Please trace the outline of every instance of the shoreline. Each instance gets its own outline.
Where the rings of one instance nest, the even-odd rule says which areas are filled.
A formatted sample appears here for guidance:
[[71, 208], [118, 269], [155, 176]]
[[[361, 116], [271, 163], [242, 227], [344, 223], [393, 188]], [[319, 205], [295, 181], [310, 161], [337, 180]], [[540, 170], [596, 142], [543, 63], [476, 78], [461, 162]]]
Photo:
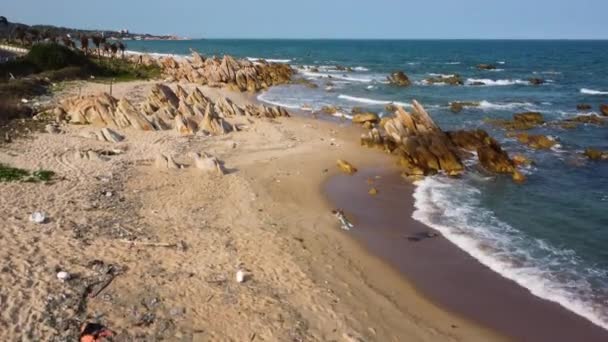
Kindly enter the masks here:
[[[398, 173], [386, 169], [370, 168], [361, 170], [353, 176], [339, 175], [328, 180], [324, 185], [324, 191], [330, 200], [354, 219], [355, 227], [352, 231], [352, 237], [363, 244], [370, 253], [377, 255], [416, 287], [422, 295], [446, 310], [465, 317], [515, 340], [556, 341], [571, 341], [579, 339], [587, 341], [604, 341], [608, 336], [608, 332], [585, 318], [570, 311], [558, 304], [533, 295], [529, 290], [495, 272], [442, 236], [433, 236], [434, 229], [412, 218], [414, 210], [413, 186], [402, 181]], [[375, 179], [373, 184], [380, 192], [373, 198], [367, 193], [370, 185], [365, 182], [370, 178]], [[382, 176], [375, 180], [376, 175]]]

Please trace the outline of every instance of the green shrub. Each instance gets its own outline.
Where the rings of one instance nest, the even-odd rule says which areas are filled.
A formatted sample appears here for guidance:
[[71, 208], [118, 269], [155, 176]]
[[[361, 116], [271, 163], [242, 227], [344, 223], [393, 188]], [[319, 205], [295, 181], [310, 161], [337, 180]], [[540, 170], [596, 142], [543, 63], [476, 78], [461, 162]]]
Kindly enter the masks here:
[[56, 70], [72, 66], [87, 66], [91, 64], [88, 58], [83, 54], [77, 50], [73, 50], [65, 46], [53, 43], [34, 44], [24, 59], [37, 67], [41, 71]]
[[55, 174], [53, 171], [43, 170], [38, 170], [31, 173], [27, 170], [11, 167], [0, 163], [0, 182], [12, 182], [17, 181], [32, 182], [36, 183], [39, 182], [46, 182], [51, 181]]

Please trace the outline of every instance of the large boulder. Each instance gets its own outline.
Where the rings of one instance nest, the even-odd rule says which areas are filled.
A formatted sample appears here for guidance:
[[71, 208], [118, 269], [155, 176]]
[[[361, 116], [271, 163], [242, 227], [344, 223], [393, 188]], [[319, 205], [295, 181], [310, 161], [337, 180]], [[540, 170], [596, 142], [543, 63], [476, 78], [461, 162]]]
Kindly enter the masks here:
[[602, 151], [597, 149], [591, 148], [586, 148], [584, 154], [588, 159], [593, 160], [608, 160], [608, 151]]
[[368, 122], [371, 123], [377, 123], [380, 121], [380, 117], [375, 113], [361, 113], [353, 115], [352, 122], [358, 124], [363, 124]]
[[393, 85], [404, 87], [410, 86], [411, 85], [411, 81], [410, 81], [408, 76], [402, 71], [398, 71], [391, 73], [392, 74], [387, 77], [388, 82]]
[[491, 144], [482, 146], [477, 149], [477, 153], [481, 166], [487, 170], [494, 173], [503, 173], [512, 174], [516, 170], [513, 161], [509, 157], [507, 153], [496, 143]]
[[479, 129], [475, 130], [461, 130], [457, 131], [447, 132], [448, 137], [450, 138], [453, 144], [460, 148], [471, 151], [476, 151], [479, 147], [494, 143], [495, 142], [489, 135], [486, 131]]
[[608, 116], [608, 104], [601, 104], [599, 108], [602, 115], [604, 116]]

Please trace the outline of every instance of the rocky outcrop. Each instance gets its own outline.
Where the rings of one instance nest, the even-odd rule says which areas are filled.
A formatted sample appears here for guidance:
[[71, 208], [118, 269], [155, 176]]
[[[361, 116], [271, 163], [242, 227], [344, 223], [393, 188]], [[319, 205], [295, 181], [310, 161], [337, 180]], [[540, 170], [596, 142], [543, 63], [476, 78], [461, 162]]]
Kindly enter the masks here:
[[586, 148], [584, 154], [588, 159], [593, 160], [608, 160], [608, 151], [602, 151], [597, 149], [591, 148]]
[[380, 122], [380, 118], [378, 114], [369, 112], [370, 113], [360, 113], [353, 115], [352, 122], [356, 124], [362, 124], [369, 123], [374, 124]]
[[529, 146], [535, 149], [549, 149], [557, 144], [555, 140], [549, 137], [542, 135], [532, 135], [525, 133], [521, 133], [516, 135], [517, 140], [521, 143]]
[[411, 81], [410, 81], [408, 76], [402, 71], [398, 71], [391, 73], [392, 74], [387, 77], [388, 82], [393, 85], [397, 86], [406, 87], [411, 85]]
[[231, 56], [226, 55], [221, 58], [206, 58], [194, 51], [192, 59], [185, 59], [178, 61], [171, 57], [166, 57], [161, 63], [165, 74], [176, 80], [183, 80], [188, 82], [217, 87], [226, 86], [243, 91], [258, 91], [274, 85], [289, 83], [294, 73], [293, 69], [289, 65], [281, 63], [271, 63], [261, 60], [254, 62], [244, 59], [238, 60]]
[[575, 117], [566, 119], [560, 122], [560, 126], [564, 128], [573, 128], [577, 126], [577, 124], [584, 124], [603, 125], [608, 122], [607, 118], [601, 117], [598, 115], [593, 114], [591, 115], [579, 115]]
[[458, 113], [465, 109], [467, 107], [479, 107], [481, 103], [477, 102], [462, 102], [459, 101], [455, 102], [451, 102], [450, 105], [450, 110], [454, 113]]
[[498, 68], [495, 65], [491, 64], [478, 64], [477, 67], [477, 69], [482, 70], [495, 70]]
[[74, 98], [63, 101], [57, 111], [61, 111], [65, 120], [74, 124], [89, 124], [107, 127], [124, 128], [130, 127], [135, 129], [147, 131], [175, 129], [180, 135], [193, 135], [200, 131], [210, 135], [218, 135], [237, 130], [236, 126], [229, 121], [238, 117], [267, 118], [289, 117], [289, 113], [283, 107], [270, 107], [262, 105], [257, 106], [249, 105], [242, 107], [237, 105], [228, 99], [220, 97], [215, 103], [204, 95], [199, 89], [195, 88], [189, 93], [180, 86], [176, 86], [176, 92], [166, 85], [156, 84], [140, 107], [135, 107], [125, 98], [118, 100], [107, 94]]
[[398, 156], [398, 163], [403, 169], [403, 176], [409, 179], [415, 180], [421, 177], [442, 172], [451, 176], [457, 176], [463, 173], [465, 169], [461, 158], [473, 156], [472, 152], [477, 152], [480, 164], [487, 170], [494, 173], [507, 173], [512, 175], [514, 181], [519, 182], [525, 181], [525, 176], [516, 169], [515, 164], [497, 142], [483, 130], [444, 132], [436, 125], [430, 116], [418, 102], [413, 101], [413, 109], [411, 113], [397, 106], [393, 117], [383, 117], [378, 127], [361, 136], [361, 144], [370, 147], [380, 147]]
[[608, 116], [608, 104], [604, 104], [600, 105], [599, 110], [600, 108], [600, 113], [604, 116]]
[[531, 85], [541, 85], [545, 83], [545, 80], [540, 78], [531, 78], [528, 80]]
[[461, 78], [458, 74], [453, 74], [455, 75], [442, 75], [435, 77], [428, 78], [424, 81], [428, 84], [436, 84], [457, 85], [463, 85], [464, 83]]
[[593, 109], [591, 105], [582, 103], [583, 104], [577, 104], [576, 108], [578, 109], [576, 110], [585, 111]]
[[544, 118], [541, 113], [535, 112], [524, 112], [522, 113], [518, 113], [513, 115], [513, 120], [504, 120], [500, 119], [488, 120], [488, 122], [494, 125], [504, 128], [508, 130], [528, 130], [536, 127], [545, 123]]

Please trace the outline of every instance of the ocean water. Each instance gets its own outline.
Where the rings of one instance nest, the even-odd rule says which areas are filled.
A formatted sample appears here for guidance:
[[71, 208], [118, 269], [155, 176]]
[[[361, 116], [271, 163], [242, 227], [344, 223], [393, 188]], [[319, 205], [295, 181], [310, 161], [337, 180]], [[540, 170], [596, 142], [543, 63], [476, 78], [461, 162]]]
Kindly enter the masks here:
[[[534, 151], [505, 136], [505, 131], [486, 124], [484, 118], [510, 118], [515, 112], [540, 111], [548, 122], [599, 112], [599, 105], [608, 101], [608, 41], [458, 41], [256, 40], [202, 40], [198, 41], [130, 42], [129, 50], [166, 54], [187, 55], [191, 47], [206, 55], [229, 54], [250, 59], [263, 58], [290, 63], [301, 75], [319, 85], [314, 89], [301, 85], [279, 86], [259, 95], [259, 100], [292, 108], [309, 107], [316, 110], [325, 105], [338, 105], [345, 116], [356, 106], [382, 113], [387, 103], [407, 105], [414, 99], [420, 101], [444, 130], [483, 128], [499, 140], [507, 151], [523, 153], [536, 162], [524, 171], [529, 179], [525, 185], [516, 185], [507, 177], [495, 177], [479, 171], [473, 161], [467, 161], [470, 171], [461, 179], [452, 179], [441, 176], [430, 177], [416, 184], [414, 218], [440, 231], [455, 244], [495, 271], [527, 288], [535, 295], [555, 302], [603, 327], [608, 329], [608, 162], [591, 162], [580, 156], [586, 146], [608, 150], [608, 126], [583, 125], [569, 130], [547, 125], [530, 131], [554, 136], [560, 144], [548, 151]], [[427, 85], [423, 79], [440, 74], [459, 74], [466, 82], [465, 86]], [[414, 83], [406, 88], [393, 87], [386, 82], [386, 75], [395, 70], [404, 70]], [[450, 112], [448, 104], [453, 101], [479, 101], [479, 108], [468, 108], [457, 114]], [[497, 64], [498, 70], [482, 71], [474, 68], [479, 63]], [[580, 113], [576, 108], [577, 103], [592, 104], [592, 110]], [[528, 83], [529, 78], [542, 78], [547, 82], [537, 87]], [[353, 72], [339, 71], [337, 66], [351, 67]], [[471, 86], [475, 81], [484, 81], [485, 86]]]

